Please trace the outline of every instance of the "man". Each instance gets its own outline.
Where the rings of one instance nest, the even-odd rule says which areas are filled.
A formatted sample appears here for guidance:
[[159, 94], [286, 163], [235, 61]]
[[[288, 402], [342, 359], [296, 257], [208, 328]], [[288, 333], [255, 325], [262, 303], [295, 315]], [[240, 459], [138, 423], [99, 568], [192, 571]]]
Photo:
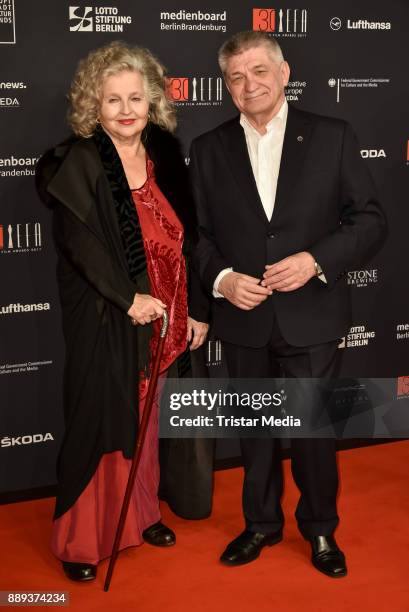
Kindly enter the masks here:
[[[361, 158], [354, 134], [347, 122], [300, 111], [287, 104], [284, 90], [291, 72], [276, 40], [261, 32], [244, 32], [234, 35], [219, 50], [219, 62], [229, 92], [240, 115], [196, 139], [191, 146], [191, 174], [200, 223], [198, 262], [203, 283], [213, 296], [213, 328], [215, 336], [222, 340], [230, 377], [257, 378], [273, 376], [278, 362], [288, 377], [336, 377], [339, 365], [338, 340], [346, 334], [351, 324], [350, 298], [345, 276], [346, 270], [363, 262], [379, 248], [385, 233], [385, 219], [377, 201], [372, 181]], [[336, 505], [338, 482], [335, 441], [331, 439], [295, 439], [291, 441], [292, 473], [301, 494], [296, 513], [299, 530], [311, 544], [313, 565], [330, 577], [346, 576], [347, 571], [345, 557], [332, 536], [339, 520]], [[227, 565], [238, 565], [255, 560], [264, 546], [278, 543], [282, 538], [283, 515], [280, 503], [283, 483], [278, 440], [241, 439], [241, 448], [245, 473], [243, 497], [246, 530], [228, 545], [220, 560]]]

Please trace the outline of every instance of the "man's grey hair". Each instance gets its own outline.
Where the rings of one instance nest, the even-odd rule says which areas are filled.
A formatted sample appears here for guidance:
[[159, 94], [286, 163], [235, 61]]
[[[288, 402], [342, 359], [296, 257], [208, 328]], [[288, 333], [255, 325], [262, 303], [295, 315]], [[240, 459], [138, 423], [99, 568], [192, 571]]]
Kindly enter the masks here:
[[218, 60], [221, 71], [225, 75], [227, 63], [232, 56], [237, 55], [251, 48], [262, 46], [266, 47], [270, 54], [272, 59], [279, 62], [284, 61], [283, 53], [279, 44], [276, 39], [261, 31], [243, 31], [235, 34], [226, 41], [220, 48], [218, 54]]

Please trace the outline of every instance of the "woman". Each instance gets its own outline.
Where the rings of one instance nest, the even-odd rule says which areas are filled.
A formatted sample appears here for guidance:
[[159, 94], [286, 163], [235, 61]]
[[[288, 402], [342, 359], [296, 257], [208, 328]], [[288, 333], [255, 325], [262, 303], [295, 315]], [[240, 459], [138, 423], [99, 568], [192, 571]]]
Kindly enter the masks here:
[[[176, 125], [174, 111], [165, 95], [164, 69], [148, 50], [114, 42], [91, 53], [80, 63], [70, 91], [71, 109], [69, 119], [75, 137], [46, 154], [40, 161], [37, 171], [37, 186], [42, 199], [53, 208], [53, 231], [58, 254], [57, 275], [61, 300], [66, 351], [64, 378], [64, 404], [66, 431], [57, 463], [58, 489], [53, 527], [52, 550], [61, 561], [68, 577], [75, 580], [95, 579], [97, 563], [110, 554], [148, 384], [151, 359], [155, 353], [163, 312], [168, 310], [169, 327], [160, 368], [161, 376], [180, 374], [189, 366], [187, 344], [194, 350], [204, 342], [207, 332], [207, 305], [194, 275], [190, 273], [192, 294], [188, 315], [185, 255], [195, 237], [195, 219], [187, 187], [186, 170], [177, 140], [171, 135]], [[157, 396], [120, 548], [140, 544], [143, 540], [157, 546], [168, 546], [175, 543], [175, 534], [160, 521], [158, 494], [159, 478]]]

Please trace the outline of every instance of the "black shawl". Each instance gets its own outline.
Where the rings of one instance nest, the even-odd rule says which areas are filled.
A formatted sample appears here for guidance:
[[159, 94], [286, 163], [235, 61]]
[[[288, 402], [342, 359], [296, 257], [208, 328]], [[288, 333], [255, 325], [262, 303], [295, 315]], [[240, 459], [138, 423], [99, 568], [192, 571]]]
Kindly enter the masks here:
[[[130, 307], [135, 293], [146, 293], [149, 289], [140, 226], [121, 162], [110, 139], [100, 130], [92, 139], [71, 139], [44, 155], [38, 165], [36, 175], [37, 186], [40, 196], [53, 210], [53, 233], [58, 255], [57, 276], [61, 301], [66, 353], [63, 396], [66, 431], [57, 462], [58, 491], [54, 518], [58, 518], [73, 505], [95, 472], [102, 454], [121, 449], [126, 458], [131, 458], [137, 434], [138, 393], [137, 374], [146, 357], [138, 347], [146, 346], [146, 337], [141, 343], [141, 331], [149, 326], [132, 326], [127, 311]], [[146, 148], [155, 165], [155, 175], [159, 187], [170, 202], [184, 227], [185, 233], [184, 253], [188, 255], [195, 238], [196, 219], [188, 187], [187, 171], [178, 141], [169, 133], [152, 124], [146, 136]], [[209, 476], [198, 464], [198, 474], [190, 472], [185, 484], [189, 487], [200, 488], [201, 476], [206, 480], [206, 490], [195, 496], [195, 507], [189, 508], [189, 491], [180, 491], [184, 507], [178, 505], [177, 494], [172, 508], [196, 519], [210, 512]], [[208, 302], [192, 269], [189, 313], [197, 320], [207, 321]], [[189, 351], [179, 361], [179, 373], [187, 371]], [[194, 441], [187, 441], [190, 448], [187, 454], [191, 459], [195, 454]], [[172, 505], [172, 491], [168, 497]]]

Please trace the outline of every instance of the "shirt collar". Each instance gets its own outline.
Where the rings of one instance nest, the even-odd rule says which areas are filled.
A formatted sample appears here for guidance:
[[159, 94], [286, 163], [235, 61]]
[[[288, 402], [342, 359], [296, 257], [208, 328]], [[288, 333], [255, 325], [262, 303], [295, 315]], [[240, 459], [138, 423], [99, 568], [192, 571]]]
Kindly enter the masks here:
[[[288, 104], [286, 98], [284, 101], [276, 115], [270, 120], [266, 126], [267, 132], [268, 134], [272, 129], [277, 123], [277, 118], [284, 128], [285, 127], [288, 113]], [[244, 129], [249, 129], [260, 137], [262, 136], [251, 124], [242, 112], [240, 115], [240, 123]]]

